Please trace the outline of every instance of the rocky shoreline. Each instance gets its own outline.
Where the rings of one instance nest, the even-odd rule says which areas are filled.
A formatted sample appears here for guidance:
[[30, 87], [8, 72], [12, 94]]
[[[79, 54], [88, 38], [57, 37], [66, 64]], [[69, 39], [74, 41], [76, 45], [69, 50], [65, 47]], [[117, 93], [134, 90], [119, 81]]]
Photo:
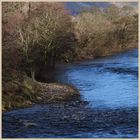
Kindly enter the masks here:
[[35, 81], [32, 81], [29, 77], [25, 77], [23, 82], [20, 83], [19, 81], [13, 81], [6, 83], [3, 84], [3, 100], [2, 109], [4, 112], [7, 111], [14, 109], [26, 107], [28, 107], [32, 105], [37, 103], [41, 104], [52, 103], [62, 102], [71, 101], [72, 99], [76, 99], [80, 97], [80, 94], [78, 90], [73, 86], [67, 84], [53, 83], [43, 83]]
[[75, 99], [79, 97], [80, 95], [79, 91], [73, 86], [67, 84], [53, 83], [45, 83], [37, 82], [37, 83], [39, 87], [39, 91], [38, 89], [39, 94], [38, 99], [37, 97], [39, 103], [54, 103], [59, 102], [72, 101], [70, 100]]

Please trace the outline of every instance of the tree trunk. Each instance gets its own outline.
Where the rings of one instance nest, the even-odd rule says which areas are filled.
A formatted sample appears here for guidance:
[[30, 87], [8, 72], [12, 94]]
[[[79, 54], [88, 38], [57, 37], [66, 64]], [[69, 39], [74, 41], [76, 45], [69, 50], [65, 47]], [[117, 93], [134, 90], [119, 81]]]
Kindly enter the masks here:
[[55, 54], [53, 57], [52, 66], [54, 68], [55, 68], [56, 58]]
[[31, 76], [33, 81], [35, 81], [35, 71], [31, 71]]

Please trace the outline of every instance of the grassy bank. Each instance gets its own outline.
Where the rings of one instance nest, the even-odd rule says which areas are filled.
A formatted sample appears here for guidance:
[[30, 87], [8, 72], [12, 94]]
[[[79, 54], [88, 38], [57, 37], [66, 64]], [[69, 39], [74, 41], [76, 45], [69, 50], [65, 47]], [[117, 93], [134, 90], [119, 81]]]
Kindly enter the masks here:
[[33, 80], [26, 76], [25, 76], [23, 81], [22, 82], [18, 80], [13, 80], [8, 82], [4, 82], [2, 86], [3, 91], [2, 92], [2, 111], [7, 111], [13, 109], [25, 107], [28, 107], [36, 103], [44, 104], [45, 103], [50, 103], [63, 102], [68, 101], [74, 98], [78, 98], [80, 95], [78, 91], [75, 87], [68, 85], [61, 84], [55, 83], [50, 84], [38, 82]]

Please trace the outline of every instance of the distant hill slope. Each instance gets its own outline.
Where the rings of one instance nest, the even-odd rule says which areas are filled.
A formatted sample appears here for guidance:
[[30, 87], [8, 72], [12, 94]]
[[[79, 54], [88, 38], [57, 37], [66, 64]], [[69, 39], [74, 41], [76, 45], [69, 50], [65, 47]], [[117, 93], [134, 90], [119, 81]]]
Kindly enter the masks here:
[[138, 7], [138, 3], [136, 2], [65, 2], [66, 9], [68, 9], [72, 15], [75, 15], [81, 12], [81, 10], [85, 7], [97, 6], [101, 8], [105, 8], [113, 4], [119, 7], [121, 7], [125, 5], [129, 5], [137, 9]]
[[70, 11], [70, 13], [74, 15], [77, 14], [85, 7], [97, 6], [103, 8], [104, 8], [110, 5], [110, 3], [106, 2], [69, 2], [65, 3], [66, 8]]

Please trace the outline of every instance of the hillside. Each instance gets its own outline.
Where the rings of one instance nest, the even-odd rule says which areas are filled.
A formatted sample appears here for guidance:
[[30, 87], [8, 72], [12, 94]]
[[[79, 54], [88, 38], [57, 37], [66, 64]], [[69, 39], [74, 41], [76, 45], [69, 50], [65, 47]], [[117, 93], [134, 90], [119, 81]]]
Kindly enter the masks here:
[[122, 2], [124, 3], [118, 2], [117, 3], [111, 2], [66, 2], [65, 5], [66, 9], [68, 9], [72, 15], [76, 15], [80, 13], [81, 12], [83, 8], [88, 7], [96, 6], [101, 8], [102, 9], [103, 9], [112, 5], [112, 4], [120, 7], [125, 6], [131, 6], [136, 9], [138, 8], [138, 6], [137, 2]]

